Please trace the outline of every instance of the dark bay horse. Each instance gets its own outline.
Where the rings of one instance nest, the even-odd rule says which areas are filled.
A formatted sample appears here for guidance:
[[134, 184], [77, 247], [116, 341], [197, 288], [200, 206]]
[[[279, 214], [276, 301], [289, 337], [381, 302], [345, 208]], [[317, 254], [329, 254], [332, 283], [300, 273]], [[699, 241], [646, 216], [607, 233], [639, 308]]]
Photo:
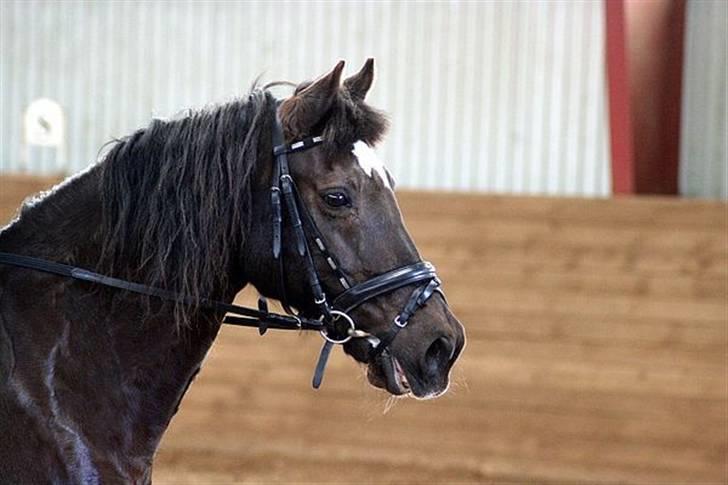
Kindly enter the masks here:
[[[448, 387], [450, 370], [464, 346], [464, 330], [448, 308], [432, 268], [424, 265], [403, 224], [393, 191], [394, 181], [372, 150], [386, 131], [386, 117], [364, 102], [374, 77], [371, 58], [358, 73], [341, 82], [343, 62], [315, 81], [299, 84], [292, 96], [279, 101], [265, 88], [254, 88], [248, 97], [170, 121], [156, 121], [116, 143], [98, 164], [23, 206], [17, 218], [0, 231], [0, 252], [73, 266], [187, 296], [185, 300], [173, 301], [7, 264], [0, 264], [0, 483], [149, 483], [155, 451], [188, 386], [217, 335], [225, 311], [195, 303], [210, 299], [228, 302], [249, 283], [265, 296], [283, 300], [299, 311], [299, 320], [319, 315], [327, 294], [334, 299], [352, 284], [356, 293], [369, 284], [367, 300], [351, 307], [351, 333], [370, 337], [345, 339], [344, 350], [357, 361], [367, 364], [368, 381], [392, 394], [428, 398], [442, 394]], [[280, 207], [271, 201], [288, 188], [283, 210], [294, 223], [300, 211], [305, 224], [280, 224]], [[422, 285], [406, 283], [398, 268], [409, 276], [425, 274]], [[285, 149], [274, 152], [274, 134], [280, 132]], [[327, 253], [300, 250], [325, 244]], [[372, 291], [372, 280], [388, 291]], [[281, 254], [275, 258], [270, 248], [278, 246]], [[282, 184], [271, 189], [271, 179]], [[290, 194], [293, 180], [297, 198]]]

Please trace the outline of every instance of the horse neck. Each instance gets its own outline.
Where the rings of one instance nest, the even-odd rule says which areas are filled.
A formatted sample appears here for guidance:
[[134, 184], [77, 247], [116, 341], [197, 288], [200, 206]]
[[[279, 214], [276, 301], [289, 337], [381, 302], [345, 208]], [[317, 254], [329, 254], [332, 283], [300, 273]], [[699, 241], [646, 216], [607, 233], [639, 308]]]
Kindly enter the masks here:
[[[0, 267], [0, 331], [0, 348], [5, 333], [14, 353], [12, 360], [0, 360], [0, 376], [6, 373], [15, 402], [26, 415], [41, 412], [35, 431], [39, 436], [51, 435], [65, 463], [88, 463], [102, 474], [129, 480], [147, 477], [155, 450], [187, 387], [198, 370], [219, 329], [219, 318], [212, 316], [193, 318], [185, 328], [178, 328], [170, 305], [155, 301], [148, 310], [138, 296], [25, 269]], [[13, 252], [90, 268], [100, 253], [100, 215], [99, 169], [94, 169], [70, 181], [22, 213], [17, 221], [0, 233], [0, 251]], [[79, 442], [72, 450], [66, 444], [70, 441]], [[36, 360], [28, 359], [30, 355], [40, 356]], [[6, 419], [0, 411], [0, 422]], [[232, 298], [233, 291], [223, 297]]]

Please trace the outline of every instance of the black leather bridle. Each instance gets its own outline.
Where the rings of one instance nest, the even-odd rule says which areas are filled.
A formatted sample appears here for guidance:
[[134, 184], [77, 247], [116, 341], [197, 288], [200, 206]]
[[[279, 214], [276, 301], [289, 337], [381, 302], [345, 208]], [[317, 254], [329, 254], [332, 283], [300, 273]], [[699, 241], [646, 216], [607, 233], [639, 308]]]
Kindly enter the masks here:
[[[412, 315], [425, 304], [434, 293], [442, 293], [435, 269], [429, 262], [421, 261], [383, 273], [360, 283], [353, 284], [340, 267], [334, 256], [328, 251], [324, 239], [299, 194], [289, 169], [288, 154], [309, 149], [324, 142], [322, 137], [308, 137], [286, 145], [280, 124], [276, 121], [273, 128], [274, 164], [272, 185], [270, 191], [273, 220], [272, 254], [279, 267], [279, 288], [282, 303], [287, 315], [270, 312], [265, 298], [260, 296], [257, 309], [206, 299], [196, 301], [187, 296], [166, 290], [103, 275], [76, 267], [17, 254], [0, 252], [0, 263], [59, 275], [137, 293], [227, 313], [222, 323], [240, 326], [257, 327], [261, 336], [269, 329], [294, 330], [315, 330], [320, 332], [325, 341], [320, 354], [313, 379], [313, 387], [318, 388], [322, 382], [324, 370], [333, 345], [346, 343], [354, 338], [364, 338], [370, 343], [369, 362], [386, 351], [401, 330], [407, 326]], [[283, 225], [286, 219], [293, 233], [295, 254], [302, 260], [306, 278], [318, 315], [314, 318], [295, 313], [287, 301], [285, 283], [285, 266], [283, 260]], [[403, 308], [394, 318], [391, 327], [384, 332], [373, 334], [358, 329], [349, 313], [368, 301], [406, 286], [415, 287]], [[317, 251], [333, 272], [343, 290], [329, 302], [322, 286], [308, 239], [313, 242]]]

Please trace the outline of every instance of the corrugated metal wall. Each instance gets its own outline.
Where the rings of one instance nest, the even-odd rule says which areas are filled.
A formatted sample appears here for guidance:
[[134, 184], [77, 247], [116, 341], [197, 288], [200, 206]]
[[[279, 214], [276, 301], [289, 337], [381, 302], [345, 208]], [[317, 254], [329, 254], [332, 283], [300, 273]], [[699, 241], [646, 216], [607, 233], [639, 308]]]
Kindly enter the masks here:
[[340, 58], [348, 59], [351, 73], [370, 55], [377, 57], [379, 77], [370, 101], [390, 112], [394, 127], [382, 151], [401, 187], [531, 193], [605, 195], [610, 194], [603, 52], [604, 24], [602, 1], [480, 2], [257, 2], [8, 1], [0, 2], [2, 64], [1, 68], [0, 171], [18, 170], [24, 160], [29, 171], [52, 171], [55, 167], [50, 149], [23, 149], [20, 126], [21, 114], [30, 101], [43, 95], [58, 100], [67, 112], [69, 170], [78, 170], [94, 160], [101, 144], [147, 123], [152, 115], [169, 116], [183, 108], [222, 100], [244, 92], [259, 73], [267, 80], [284, 78], [298, 81], [322, 73]]
[[686, 36], [682, 115], [680, 191], [684, 194], [694, 196], [728, 198], [728, 96], [728, 3], [724, 0], [703, 0], [688, 2]]

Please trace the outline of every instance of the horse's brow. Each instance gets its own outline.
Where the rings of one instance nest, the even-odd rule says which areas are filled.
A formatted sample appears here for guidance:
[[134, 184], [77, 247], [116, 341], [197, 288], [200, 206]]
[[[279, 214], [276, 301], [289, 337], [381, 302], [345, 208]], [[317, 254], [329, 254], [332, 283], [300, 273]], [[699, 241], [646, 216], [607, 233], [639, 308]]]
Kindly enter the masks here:
[[352, 152], [360, 166], [368, 176], [373, 177], [373, 173], [376, 172], [387, 187], [393, 190], [391, 179], [383, 162], [378, 156], [372, 147], [362, 141], [357, 141], [353, 146]]

